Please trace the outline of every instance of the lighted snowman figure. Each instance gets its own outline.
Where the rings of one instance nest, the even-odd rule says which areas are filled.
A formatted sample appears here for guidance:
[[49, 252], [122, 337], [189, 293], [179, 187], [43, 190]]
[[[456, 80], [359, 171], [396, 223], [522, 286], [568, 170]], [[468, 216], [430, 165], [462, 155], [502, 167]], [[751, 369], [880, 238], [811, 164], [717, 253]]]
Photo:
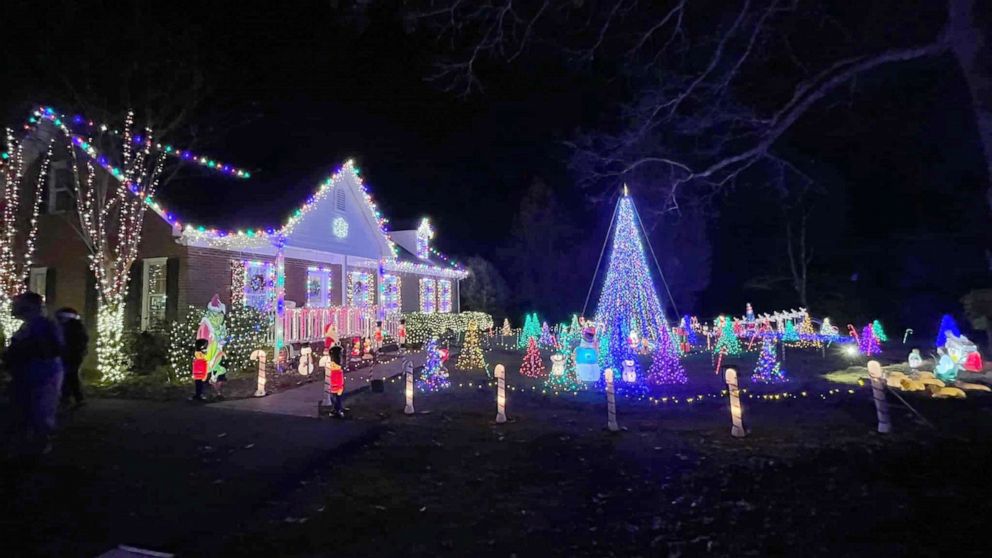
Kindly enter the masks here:
[[300, 357], [298, 367], [299, 374], [306, 376], [310, 375], [313, 369], [312, 349], [308, 346], [300, 348]]
[[595, 342], [596, 330], [591, 321], [587, 321], [586, 326], [582, 332], [582, 338], [579, 345], [575, 350], [576, 374], [578, 380], [584, 382], [597, 382], [600, 378], [600, 369], [597, 359], [597, 352], [595, 346]]
[[552, 365], [550, 373], [551, 376], [560, 376], [564, 374], [565, 358], [563, 354], [559, 353], [551, 354], [551, 359]]
[[632, 383], [636, 382], [637, 378], [634, 360], [628, 359], [623, 361], [622, 372], [622, 380], [628, 383]]
[[923, 361], [919, 351], [919, 349], [913, 349], [908, 357], [908, 363], [911, 369], [916, 369], [922, 365]]

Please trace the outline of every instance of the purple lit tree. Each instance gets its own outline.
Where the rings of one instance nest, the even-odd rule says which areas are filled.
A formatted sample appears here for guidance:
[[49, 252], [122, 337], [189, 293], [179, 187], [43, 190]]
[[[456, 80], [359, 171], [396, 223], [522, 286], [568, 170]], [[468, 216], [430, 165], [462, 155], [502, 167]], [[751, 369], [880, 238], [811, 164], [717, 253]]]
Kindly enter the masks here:
[[879, 343], [870, 323], [863, 328], [859, 341], [859, 349], [862, 354], [869, 357], [873, 355], [881, 352]]
[[666, 330], [661, 330], [658, 343], [653, 356], [653, 361], [647, 372], [647, 382], [654, 385], [675, 384], [685, 384], [688, 380], [683, 366], [677, 355], [671, 333]]
[[775, 335], [767, 334], [763, 336], [761, 352], [750, 380], [760, 383], [778, 383], [785, 382], [787, 379], [784, 372], [781, 368], [781, 363], [777, 360]]

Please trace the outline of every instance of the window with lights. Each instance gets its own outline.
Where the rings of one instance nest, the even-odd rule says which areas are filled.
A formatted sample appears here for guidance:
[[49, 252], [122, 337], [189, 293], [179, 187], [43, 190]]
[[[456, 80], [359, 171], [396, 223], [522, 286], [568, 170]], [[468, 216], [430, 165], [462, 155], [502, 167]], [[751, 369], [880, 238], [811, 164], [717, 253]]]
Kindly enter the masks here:
[[349, 306], [364, 307], [374, 304], [373, 280], [371, 272], [362, 271], [351, 271], [348, 275], [348, 302]]
[[329, 302], [330, 292], [332, 288], [332, 277], [330, 269], [312, 266], [308, 268], [306, 286], [306, 294], [307, 300], [306, 305], [309, 307], [325, 307], [329, 306]]
[[435, 279], [431, 278], [421, 278], [419, 286], [420, 288], [420, 311], [424, 313], [433, 313], [437, 310], [436, 299], [436, 292], [437, 288]]
[[386, 274], [383, 277], [383, 287], [382, 302], [384, 309], [387, 314], [397, 313], [401, 311], [401, 280], [398, 275]]
[[437, 280], [438, 300], [438, 312], [443, 313], [448, 313], [452, 312], [452, 281], [445, 279]]

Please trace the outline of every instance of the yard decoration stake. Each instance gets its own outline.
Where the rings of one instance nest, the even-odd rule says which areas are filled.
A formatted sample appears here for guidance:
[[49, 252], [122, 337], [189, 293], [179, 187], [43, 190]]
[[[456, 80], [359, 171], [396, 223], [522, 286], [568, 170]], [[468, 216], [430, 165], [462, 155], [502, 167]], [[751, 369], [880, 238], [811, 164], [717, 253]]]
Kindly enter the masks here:
[[873, 397], [875, 404], [878, 421], [878, 433], [891, 433], [891, 426], [887, 402], [885, 398], [885, 384], [882, 375], [882, 371], [879, 361], [871, 360], [867, 364], [869, 375], [871, 379]]
[[266, 382], [266, 352], [261, 349], [255, 349], [250, 355], [250, 359], [254, 361], [258, 361], [257, 389], [254, 395], [256, 397], [263, 397], [267, 395], [265, 390]]
[[906, 344], [909, 335], [913, 333], [913, 331], [911, 328], [907, 328], [904, 333], [903, 342], [903, 344]]
[[505, 367], [501, 364], [496, 364], [494, 371], [497, 382], [497, 415], [495, 421], [499, 424], [505, 423], [507, 421], [505, 413], [505, 404], [506, 400], [505, 395]]
[[413, 363], [407, 358], [403, 363], [403, 370], [405, 378], [405, 395], [406, 403], [404, 413], [408, 415], [415, 413], [413, 402], [414, 392], [414, 382]]
[[731, 435], [738, 438], [747, 436], [742, 421], [742, 408], [740, 400], [740, 392], [738, 384], [737, 371], [732, 368], [727, 368], [725, 372], [725, 378], [728, 388], [730, 399], [732, 422], [732, 428]]
[[610, 432], [617, 432], [619, 429], [616, 418], [615, 394], [614, 387], [614, 372], [612, 368], [608, 368], [604, 371], [605, 385], [605, 389], [607, 398], [608, 412], [608, 420], [607, 427]]

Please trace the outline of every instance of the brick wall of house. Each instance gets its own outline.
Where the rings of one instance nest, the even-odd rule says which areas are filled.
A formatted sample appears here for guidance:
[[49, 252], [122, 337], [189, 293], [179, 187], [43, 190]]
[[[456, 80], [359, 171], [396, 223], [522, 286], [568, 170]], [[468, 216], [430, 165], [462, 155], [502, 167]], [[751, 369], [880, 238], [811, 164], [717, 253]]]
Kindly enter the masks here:
[[[220, 299], [225, 305], [231, 306], [231, 261], [240, 257], [235, 253], [211, 248], [187, 247], [188, 252], [180, 272], [180, 299], [184, 305], [205, 306], [216, 293]], [[252, 255], [252, 259], [265, 260]]]

